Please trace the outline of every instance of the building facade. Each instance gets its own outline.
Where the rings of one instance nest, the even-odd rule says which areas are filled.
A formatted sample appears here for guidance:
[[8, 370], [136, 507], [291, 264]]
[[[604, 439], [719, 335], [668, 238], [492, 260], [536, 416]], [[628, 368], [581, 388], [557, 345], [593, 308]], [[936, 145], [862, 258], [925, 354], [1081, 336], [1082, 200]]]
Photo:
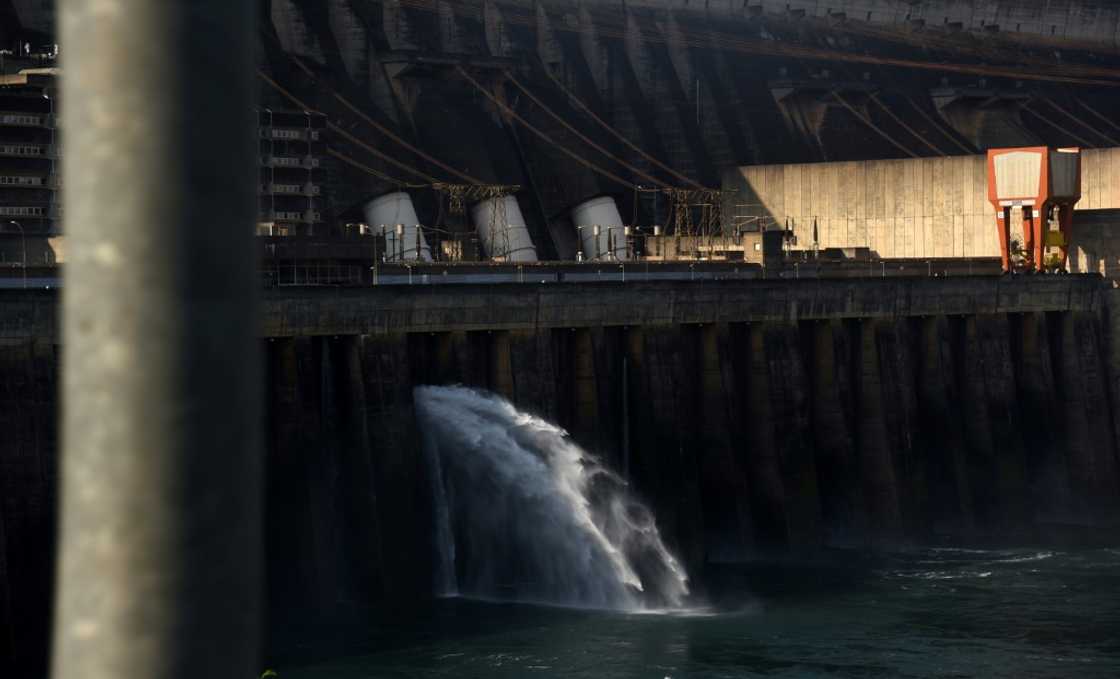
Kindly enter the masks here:
[[0, 226], [0, 233], [15, 230], [25, 233], [51, 234], [60, 231], [62, 208], [60, 197], [61, 180], [55, 94], [57, 90], [57, 70], [52, 68], [28, 69], [14, 75], [0, 75]]

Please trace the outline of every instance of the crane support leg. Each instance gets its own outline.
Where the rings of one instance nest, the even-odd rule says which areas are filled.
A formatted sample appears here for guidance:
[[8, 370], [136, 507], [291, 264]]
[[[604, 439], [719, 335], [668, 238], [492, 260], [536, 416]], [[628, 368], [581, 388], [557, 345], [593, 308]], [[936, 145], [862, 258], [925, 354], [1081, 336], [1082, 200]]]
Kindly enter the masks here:
[[1061, 236], [1061, 243], [1059, 250], [1061, 260], [1060, 264], [1063, 269], [1068, 269], [1068, 248], [1071, 241], [1071, 232], [1074, 213], [1073, 206], [1062, 205], [1059, 209], [1059, 229]]
[[997, 212], [996, 219], [1001, 251], [1001, 258], [1002, 272], [1007, 273], [1011, 271], [1010, 249], [1010, 208], [1004, 207], [1001, 212]]

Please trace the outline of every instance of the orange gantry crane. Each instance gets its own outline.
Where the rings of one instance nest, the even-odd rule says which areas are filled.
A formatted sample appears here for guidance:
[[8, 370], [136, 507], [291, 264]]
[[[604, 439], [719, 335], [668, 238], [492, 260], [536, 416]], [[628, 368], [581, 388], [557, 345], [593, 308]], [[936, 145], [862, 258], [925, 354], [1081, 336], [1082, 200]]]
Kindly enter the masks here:
[[[1081, 196], [1081, 153], [1079, 148], [1021, 147], [988, 150], [987, 158], [988, 199], [995, 208], [1003, 271], [1007, 273], [1013, 270], [1029, 272], [1059, 271], [1065, 269], [1074, 208]], [[1011, 232], [1012, 210], [1020, 208], [1023, 234], [1022, 246], [1016, 247]], [[1056, 248], [1057, 253], [1047, 258], [1047, 248]]]

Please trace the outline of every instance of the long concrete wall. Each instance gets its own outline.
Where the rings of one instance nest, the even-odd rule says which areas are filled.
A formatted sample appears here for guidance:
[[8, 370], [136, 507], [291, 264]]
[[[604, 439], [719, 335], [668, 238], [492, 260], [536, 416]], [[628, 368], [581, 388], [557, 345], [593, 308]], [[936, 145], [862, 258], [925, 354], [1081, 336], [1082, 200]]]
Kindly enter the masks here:
[[[751, 224], [760, 219], [778, 226], [791, 226], [802, 248], [812, 247], [815, 221], [820, 248], [866, 246], [884, 257], [988, 257], [1000, 255], [993, 210], [987, 199], [986, 161], [984, 156], [949, 157], [853, 162], [746, 166], [725, 171], [722, 188], [735, 191], [723, 200], [725, 227], [736, 223]], [[1077, 207], [1078, 211], [1120, 209], [1120, 148], [1084, 150], [1083, 154], [1083, 196]], [[1079, 236], [1075, 217], [1073, 243], [1076, 247]]]
[[[463, 285], [401, 285], [358, 288], [275, 288], [264, 291], [261, 336], [271, 338], [301, 336], [511, 330], [621, 326], [656, 326], [713, 323], [785, 322], [990, 313], [1019, 313], [1063, 311], [1097, 313], [1101, 308], [1104, 290], [1097, 276], [1031, 277], [923, 277], [879, 278], [675, 282]], [[0, 340], [58, 340], [55, 312], [56, 292], [10, 290], [0, 297]]]

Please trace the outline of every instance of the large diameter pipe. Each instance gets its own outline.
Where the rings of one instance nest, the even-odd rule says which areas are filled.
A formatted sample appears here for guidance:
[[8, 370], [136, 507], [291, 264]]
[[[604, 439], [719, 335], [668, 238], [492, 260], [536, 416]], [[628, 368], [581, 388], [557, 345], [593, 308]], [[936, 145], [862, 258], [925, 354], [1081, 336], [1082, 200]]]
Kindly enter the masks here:
[[[366, 222], [378, 235], [384, 234], [386, 244], [385, 251], [387, 261], [412, 260], [433, 261], [430, 248], [419, 224], [419, 220], [409, 194], [402, 192], [393, 192], [379, 197], [366, 204], [364, 211]], [[397, 224], [401, 227], [398, 234]]]
[[471, 208], [472, 221], [475, 225], [484, 254], [492, 259], [516, 262], [538, 262], [538, 256], [516, 198], [510, 195], [506, 195], [481, 201]]
[[71, 249], [63, 295], [62, 502], [52, 670], [57, 679], [245, 678], [259, 676], [258, 640], [262, 538], [261, 511], [260, 412], [255, 260], [252, 239], [255, 205], [254, 3], [223, 0], [59, 0], [62, 52], [62, 103], [67, 148], [63, 166], [66, 189], [65, 228]]
[[589, 259], [607, 259], [626, 260], [629, 256], [626, 231], [614, 199], [608, 196], [600, 196], [586, 201], [573, 208], [571, 218], [578, 231], [584, 258]]

